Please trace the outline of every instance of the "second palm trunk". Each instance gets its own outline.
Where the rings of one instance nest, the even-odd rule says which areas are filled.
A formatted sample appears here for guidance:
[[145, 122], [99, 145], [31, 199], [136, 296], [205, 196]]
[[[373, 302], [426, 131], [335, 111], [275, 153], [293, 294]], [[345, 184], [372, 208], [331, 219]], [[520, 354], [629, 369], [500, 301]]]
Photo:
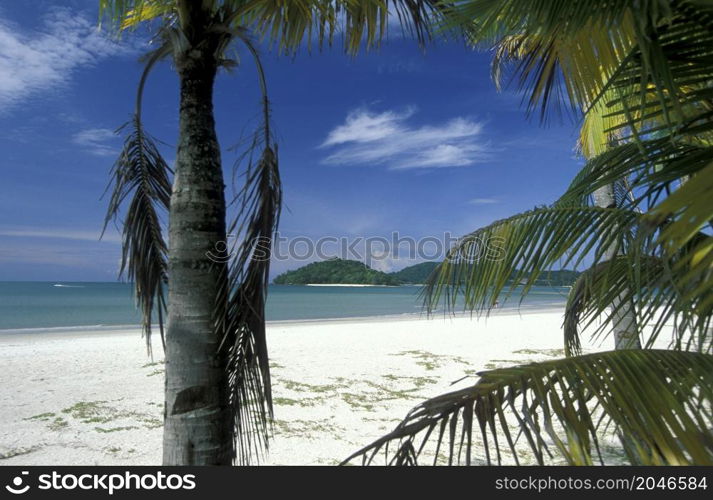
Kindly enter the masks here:
[[[615, 349], [641, 349], [641, 344], [638, 333], [638, 329], [635, 309], [632, 300], [626, 297], [627, 294], [623, 294], [614, 301], [611, 305], [612, 313], [614, 317], [612, 325], [615, 341]], [[603, 208], [616, 207], [615, 184], [607, 184], [596, 190], [593, 195], [595, 205]], [[609, 261], [616, 258], [623, 251], [615, 243], [606, 248], [603, 255], [605, 261]]]

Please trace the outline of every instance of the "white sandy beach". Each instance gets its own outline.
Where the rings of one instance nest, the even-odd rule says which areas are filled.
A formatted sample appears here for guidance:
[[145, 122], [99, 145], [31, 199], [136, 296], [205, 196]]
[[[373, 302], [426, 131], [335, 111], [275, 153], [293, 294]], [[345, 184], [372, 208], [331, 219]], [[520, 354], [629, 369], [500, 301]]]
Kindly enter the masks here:
[[[389, 430], [420, 400], [475, 383], [477, 371], [562, 356], [562, 310], [524, 313], [501, 313], [486, 320], [455, 318], [386, 320], [377, 318], [354, 320], [269, 324], [268, 332], [274, 387], [276, 425], [267, 464], [334, 464]], [[105, 465], [161, 464], [163, 366], [160, 359], [149, 360], [139, 331], [103, 331], [99, 332], [10, 334], [0, 336], [1, 387], [0, 392], [0, 465], [99, 464]], [[586, 350], [609, 350], [612, 339], [607, 339], [604, 345], [585, 345]]]

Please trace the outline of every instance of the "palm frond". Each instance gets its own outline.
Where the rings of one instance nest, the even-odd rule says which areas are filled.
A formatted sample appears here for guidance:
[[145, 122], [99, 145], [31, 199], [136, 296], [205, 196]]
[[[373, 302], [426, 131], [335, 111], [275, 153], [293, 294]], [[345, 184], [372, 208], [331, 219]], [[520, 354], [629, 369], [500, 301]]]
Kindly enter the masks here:
[[610, 329], [616, 329], [623, 320], [623, 313], [629, 306], [635, 310], [638, 325], [652, 324], [645, 347], [652, 347], [666, 326], [674, 325], [670, 342], [670, 347], [692, 349], [709, 352], [711, 347], [706, 340], [710, 323], [710, 317], [697, 315], [694, 311], [696, 303], [688, 300], [677, 285], [670, 263], [664, 259], [651, 256], [641, 256], [633, 266], [630, 258], [619, 256], [614, 259], [594, 265], [581, 274], [571, 289], [565, 310], [564, 329], [565, 351], [568, 356], [581, 354], [580, 331], [590, 327], [600, 320], [591, 335], [595, 338], [606, 335]]
[[277, 228], [281, 199], [277, 154], [273, 146], [267, 146], [255, 164], [248, 167], [245, 190], [241, 195], [240, 204], [251, 209], [243, 210], [242, 219], [233, 226], [238, 228], [233, 232], [243, 241], [235, 249], [237, 256], [231, 266], [228, 284], [231, 293], [226, 314], [228, 320], [224, 327], [226, 334], [223, 342], [229, 347], [229, 361], [230, 383], [232, 398], [231, 405], [235, 411], [236, 441], [234, 456], [243, 464], [248, 464], [254, 448], [258, 456], [267, 447], [268, 433], [268, 422], [272, 417], [272, 397], [265, 328], [265, 308], [273, 234]]
[[612, 147], [603, 153], [588, 161], [572, 181], [566, 191], [559, 199], [557, 203], [570, 204], [586, 204], [589, 196], [603, 186], [626, 179], [632, 194], [631, 200], [621, 206], [648, 210], [677, 189], [683, 179], [691, 177], [706, 168], [713, 159], [713, 147], [679, 141], [672, 141], [668, 138], [655, 138], [636, 143], [627, 143]]
[[[448, 0], [298, 0], [283, 1], [263, 0], [225, 0], [221, 2], [204, 2], [200, 7], [210, 10], [210, 15], [220, 18], [232, 28], [246, 28], [275, 44], [283, 52], [294, 53], [305, 43], [309, 49], [315, 39], [319, 46], [332, 45], [335, 35], [341, 34], [345, 50], [351, 54], [357, 54], [362, 47], [376, 47], [387, 34], [391, 18], [396, 20], [404, 32], [410, 34], [422, 45], [431, 40], [445, 12], [451, 9], [456, 2]], [[145, 21], [175, 15], [181, 16], [182, 2], [173, 0], [100, 0], [100, 15], [109, 19], [113, 25], [121, 29], [133, 28]]]
[[122, 232], [122, 255], [119, 276], [126, 274], [127, 279], [133, 282], [136, 302], [142, 313], [142, 326], [148, 349], [151, 354], [151, 339], [154, 309], [156, 313], [162, 342], [165, 349], [164, 324], [166, 305], [163, 291], [167, 280], [167, 247], [163, 234], [161, 218], [170, 210], [171, 183], [169, 177], [171, 170], [162, 157], [153, 138], [145, 132], [141, 119], [141, 107], [143, 91], [147, 76], [155, 64], [168, 54], [167, 47], [161, 47], [150, 55], [140, 81], [137, 94], [136, 109], [133, 119], [118, 130], [127, 132], [122, 151], [112, 169], [112, 179], [106, 190], [112, 189], [102, 235], [111, 220], [117, 220], [128, 199]]
[[519, 89], [528, 94], [528, 112], [540, 108], [543, 120], [550, 108], [558, 110], [564, 105], [571, 106], [576, 114], [575, 106], [586, 107], [593, 103], [608, 81], [626, 59], [637, 42], [632, 26], [637, 15], [644, 19], [650, 15], [645, 5], [634, 13], [628, 2], [608, 3], [599, 1], [562, 3], [542, 2], [535, 4], [518, 0], [495, 2], [488, 0], [472, 0], [463, 3], [449, 15], [451, 21], [467, 26], [473, 44], [494, 44], [497, 48], [494, 60], [493, 74], [497, 77], [507, 74], [511, 67], [513, 76], [517, 76]]
[[[713, 77], [713, 4], [700, 2], [659, 0], [648, 2], [593, 0], [578, 2], [531, 2], [524, 0], [469, 0], [456, 9], [456, 21], [467, 26], [474, 42], [496, 43], [494, 77], [499, 80], [511, 68], [528, 98], [530, 111], [540, 107], [543, 119], [554, 105], [566, 104], [586, 115], [580, 145], [586, 156], [593, 156], [555, 206], [535, 210], [496, 223], [468, 235], [451, 250], [423, 290], [427, 308], [432, 312], [444, 294], [446, 306], [453, 309], [462, 294], [466, 310], [487, 312], [500, 295], [526, 294], [540, 274], [558, 261], [577, 264], [587, 254], [595, 263], [576, 283], [569, 298], [565, 328], [568, 354], [579, 351], [579, 328], [586, 328], [604, 314], [599, 333], [623, 318], [616, 310], [634, 305], [638, 326], [654, 323], [647, 348], [669, 322], [673, 322], [673, 348], [694, 349], [700, 353], [650, 350], [598, 354], [486, 373], [475, 387], [430, 400], [415, 409], [394, 432], [355, 454], [370, 463], [381, 450], [387, 456], [389, 443], [398, 442], [390, 464], [416, 464], [434, 430], [436, 461], [442, 445], [448, 445], [448, 460], [460, 459], [465, 448], [466, 464], [471, 462], [473, 421], [478, 419], [486, 463], [502, 460], [498, 434], [508, 443], [504, 449], [518, 459], [511, 431], [519, 427], [525, 450], [542, 464], [554, 448], [567, 464], [589, 464], [600, 451], [602, 429], [612, 425], [631, 464], [711, 463], [713, 456], [710, 391], [710, 324], [713, 311], [713, 238], [709, 234], [713, 215], [709, 201], [713, 188], [713, 91], [709, 85]], [[597, 218], [592, 217], [590, 197], [604, 186], [625, 182], [625, 192]], [[496, 239], [496, 258], [487, 253]]]
[[622, 104], [615, 101], [619, 96], [616, 89], [610, 89], [600, 97], [597, 103], [589, 108], [584, 116], [577, 144], [577, 150], [587, 159], [593, 158], [607, 151], [614, 145], [619, 144], [625, 133], [623, 129], [628, 122]]
[[558, 264], [562, 267], [575, 267], [588, 255], [601, 256], [604, 249], [614, 247], [626, 250], [633, 240], [631, 233], [640, 223], [641, 215], [630, 210], [587, 206], [557, 206], [538, 208], [491, 224], [460, 239], [430, 276], [422, 293], [428, 312], [434, 312], [442, 302], [450, 310], [456, 309], [462, 297], [464, 309], [480, 313], [489, 311], [497, 302], [517, 292], [523, 299], [541, 275]]
[[713, 356], [699, 353], [655, 350], [630, 350], [599, 353], [478, 373], [481, 378], [474, 386], [439, 396], [421, 403], [391, 432], [348, 457], [344, 463], [360, 460], [363, 465], [382, 463], [393, 465], [414, 465], [420, 462], [478, 464], [526, 463], [584, 465], [615, 463], [610, 451], [619, 439], [617, 449], [623, 449], [630, 463], [646, 465], [713, 465]]
[[234, 5], [235, 26], [245, 26], [276, 44], [281, 51], [292, 54], [304, 43], [311, 47], [313, 38], [317, 40], [318, 46], [331, 45], [336, 34], [342, 34], [345, 52], [356, 55], [362, 47], [377, 47], [388, 31], [390, 16], [395, 16], [404, 31], [415, 37], [421, 45], [432, 38], [439, 19], [455, 2], [448, 0], [344, 0], [328, 1], [298, 0], [286, 2], [258, 1], [238, 1], [229, 2]]
[[149, 350], [151, 349], [152, 317], [155, 308], [157, 313], [162, 342], [164, 338], [163, 318], [166, 307], [163, 291], [167, 279], [166, 246], [162, 231], [161, 215], [167, 213], [170, 201], [171, 185], [169, 179], [169, 168], [161, 156], [153, 140], [145, 133], [139, 119], [135, 118], [118, 130], [130, 130], [125, 140], [124, 147], [112, 170], [113, 186], [105, 221], [105, 230], [110, 221], [117, 219], [125, 201], [129, 200], [123, 224], [122, 237], [122, 255], [119, 276], [126, 274], [127, 279], [133, 282], [137, 304], [142, 312], [142, 325]]
[[713, 288], [713, 237], [700, 232], [713, 221], [713, 207], [710, 201], [710, 196], [713, 191], [713, 161], [711, 163], [695, 175], [646, 215], [646, 222], [654, 227], [664, 221], [669, 221], [658, 236], [657, 243], [663, 247], [666, 255], [676, 255], [682, 247], [688, 250], [676, 264], [676, 270], [686, 272], [683, 278], [679, 285], [689, 290], [689, 294], [700, 300], [696, 306], [696, 312], [702, 315], [713, 315], [713, 296], [710, 292]]
[[[528, 110], [532, 111], [540, 107], [543, 119], [549, 111], [570, 105], [577, 116], [580, 111], [588, 112], [608, 96], [625, 96], [619, 106], [627, 109], [610, 109], [610, 114], [628, 114], [623, 120], [610, 118], [614, 126], [637, 119], [648, 121], [651, 117], [643, 111], [647, 106], [656, 105], [662, 121], [670, 124], [685, 115], [684, 110], [687, 101], [711, 93], [705, 82], [711, 75], [710, 58], [713, 38], [709, 25], [713, 7], [699, 3], [660, 1], [647, 2], [592, 0], [580, 2], [530, 2], [522, 0], [468, 0], [447, 14], [450, 23], [466, 28], [474, 44], [495, 44], [494, 74], [498, 79], [511, 70], [518, 80], [520, 90], [528, 96]], [[615, 100], [611, 99], [605, 103], [610, 108]]]
[[675, 142], [664, 138], [622, 145], [612, 149], [591, 160], [573, 181], [558, 203], [583, 203], [597, 189], [617, 179], [628, 178], [633, 196], [622, 203], [622, 208], [647, 210], [640, 222], [641, 235], [651, 240], [650, 253], [659, 248], [671, 266], [671, 285], [680, 291], [680, 305], [685, 304], [700, 317], [704, 318], [713, 314], [713, 299], [709, 292], [713, 287], [713, 241], [705, 232], [713, 220], [713, 210], [709, 201], [713, 188], [713, 146]]
[[228, 349], [228, 363], [230, 402], [235, 426], [233, 458], [242, 464], [248, 464], [253, 456], [259, 456], [268, 446], [269, 422], [272, 417], [272, 396], [265, 326], [265, 307], [273, 238], [279, 222], [282, 196], [277, 148], [271, 135], [270, 122], [270, 108], [264, 74], [258, 52], [241, 30], [237, 35], [253, 54], [258, 71], [262, 95], [262, 120], [243, 158], [246, 159], [245, 184], [234, 200], [238, 207], [238, 212], [228, 231], [236, 239], [230, 253], [232, 257], [219, 304], [225, 304], [225, 311], [219, 311], [219, 327], [224, 334], [221, 348]]
[[100, 19], [107, 18], [112, 25], [122, 29], [135, 28], [143, 22], [170, 15], [176, 12], [177, 4], [176, 0], [99, 0], [99, 11]]
[[[709, 60], [713, 55], [713, 34], [693, 21], [680, 20], [660, 29], [657, 34], [659, 38], [654, 46], [649, 48], [655, 52], [647, 54], [638, 47], [633, 57], [626, 61], [619, 73], [607, 83], [611, 91], [602, 95], [606, 102], [611, 131], [626, 131], [621, 138], [640, 141], [655, 133], [658, 137], [668, 136], [677, 141], [686, 140], [685, 135], [696, 136], [699, 140], [710, 136], [711, 89], [707, 83], [713, 75]], [[700, 128], [694, 129], [702, 123], [707, 129]]]

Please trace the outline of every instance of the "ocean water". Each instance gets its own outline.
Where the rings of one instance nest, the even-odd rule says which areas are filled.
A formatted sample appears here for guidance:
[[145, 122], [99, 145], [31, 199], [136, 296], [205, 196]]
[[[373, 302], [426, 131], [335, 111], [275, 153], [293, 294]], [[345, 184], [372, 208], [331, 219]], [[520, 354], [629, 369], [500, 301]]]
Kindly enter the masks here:
[[[26, 329], [65, 328], [76, 327], [91, 328], [117, 326], [134, 326], [139, 324], [140, 318], [134, 304], [131, 285], [124, 283], [74, 282], [0, 282], [0, 333]], [[270, 285], [266, 315], [268, 321], [277, 321], [408, 315], [418, 315], [422, 313], [418, 286], [388, 287], [334, 287]], [[519, 298], [503, 304], [502, 308], [519, 308], [523, 310], [563, 306], [566, 300], [567, 289], [556, 287], [536, 287], [523, 303], [518, 305]]]

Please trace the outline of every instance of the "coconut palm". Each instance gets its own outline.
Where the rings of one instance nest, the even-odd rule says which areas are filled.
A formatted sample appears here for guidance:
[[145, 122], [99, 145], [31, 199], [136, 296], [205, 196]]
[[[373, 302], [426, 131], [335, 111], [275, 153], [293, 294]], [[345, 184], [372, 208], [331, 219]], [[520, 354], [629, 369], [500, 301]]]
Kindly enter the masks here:
[[[498, 221], [464, 237], [431, 276], [423, 294], [430, 311], [443, 302], [452, 309], [461, 296], [468, 310], [486, 315], [499, 298], [527, 294], [541, 275], [554, 266], [577, 266], [589, 257], [594, 264], [578, 279], [568, 297], [564, 327], [566, 359], [483, 372], [474, 386], [431, 399], [414, 408], [395, 430], [348, 458], [370, 463], [380, 457], [393, 464], [412, 464], [429, 457], [435, 462], [498, 463], [502, 461], [581, 464], [608, 463], [614, 445], [634, 464], [713, 464], [713, 361], [710, 324], [713, 316], [713, 110], [713, 8], [710, 3], [693, 0], [537, 2], [522, 0], [468, 0], [459, 6], [450, 22], [465, 26], [473, 42], [495, 44], [494, 75], [499, 79], [509, 72], [528, 97], [528, 112], [538, 110], [543, 119], [568, 108], [583, 123], [579, 146], [588, 160], [557, 203]], [[582, 355], [579, 336], [589, 326], [596, 336], [606, 336], [623, 324], [631, 325], [631, 307], [635, 313], [636, 335], [644, 338], [643, 350], [624, 350]], [[476, 258], [483, 253], [480, 243], [497, 238], [504, 242], [505, 254], [497, 261]], [[668, 350], [653, 349], [654, 341], [673, 324]]]
[[[339, 27], [347, 53], [356, 54], [362, 42], [368, 47], [376, 46], [385, 33], [390, 16], [397, 18], [422, 43], [430, 37], [431, 18], [445, 2], [404, 0], [383, 1], [261, 0], [99, 0], [103, 19], [109, 19], [113, 28], [127, 29], [146, 24], [154, 31], [154, 48], [146, 57], [146, 66], [140, 81], [134, 118], [124, 127], [126, 137], [123, 150], [114, 167], [107, 223], [124, 211], [122, 271], [134, 282], [138, 304], [143, 312], [144, 331], [150, 345], [154, 313], [165, 344], [166, 372], [163, 460], [165, 464], [229, 464], [235, 460], [246, 463], [266, 446], [272, 406], [264, 320], [264, 311], [272, 236], [278, 224], [281, 196], [277, 148], [270, 131], [270, 110], [265, 79], [254, 37], [266, 38], [284, 52], [295, 52], [301, 44], [331, 42]], [[251, 141], [243, 161], [245, 184], [233, 201], [238, 216], [228, 225], [221, 156], [213, 115], [213, 85], [220, 69], [238, 64], [230, 51], [240, 47], [256, 63], [261, 91], [262, 121]], [[157, 62], [170, 58], [181, 83], [177, 154], [174, 172], [170, 170], [141, 121], [142, 94], [148, 75]], [[163, 237], [162, 222], [168, 217], [168, 245]], [[227, 233], [237, 236], [233, 245], [227, 245]]]

